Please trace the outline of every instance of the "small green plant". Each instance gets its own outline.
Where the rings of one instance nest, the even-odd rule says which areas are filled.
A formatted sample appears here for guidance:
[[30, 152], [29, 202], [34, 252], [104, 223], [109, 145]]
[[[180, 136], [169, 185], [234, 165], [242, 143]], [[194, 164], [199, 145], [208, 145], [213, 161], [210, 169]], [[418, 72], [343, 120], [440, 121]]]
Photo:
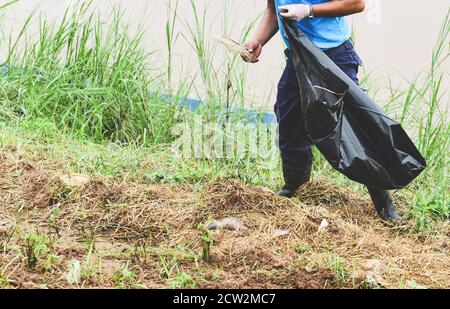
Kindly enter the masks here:
[[168, 280], [169, 286], [170, 288], [175, 289], [180, 289], [178, 288], [185, 289], [193, 289], [197, 288], [197, 285], [194, 279], [190, 274], [184, 273], [179, 273], [174, 277]]
[[145, 286], [138, 283], [138, 278], [136, 272], [133, 271], [129, 269], [128, 265], [123, 268], [115, 272], [115, 273], [113, 277], [115, 284], [117, 288], [125, 289], [134, 288], [141, 288], [145, 287]]
[[80, 273], [80, 277], [82, 281], [87, 279], [94, 280], [97, 278], [100, 273], [100, 270], [92, 263], [87, 263], [81, 267]]
[[177, 256], [173, 255], [160, 254], [159, 256], [159, 260], [157, 265], [160, 271], [160, 274], [162, 278], [168, 279], [172, 277], [173, 273], [179, 272], [178, 271], [178, 260]]
[[60, 261], [61, 261], [61, 257], [55, 253], [49, 253], [48, 255], [47, 253], [44, 263], [44, 268], [46, 271], [50, 271], [53, 268], [54, 264]]
[[7, 289], [12, 288], [12, 284], [11, 286], [12, 281], [7, 277], [4, 275], [0, 274], [0, 288], [3, 289]]
[[308, 244], [303, 242], [299, 242], [296, 246], [295, 251], [299, 254], [303, 254], [310, 250], [311, 250], [311, 246]]
[[96, 248], [96, 244], [97, 236], [95, 232], [95, 228], [91, 226], [82, 226], [81, 230], [83, 238], [84, 242], [85, 241], [89, 254], [88, 256], [91, 256], [93, 252], [94, 252]]
[[33, 270], [37, 267], [38, 261], [46, 255], [48, 251], [48, 246], [49, 240], [45, 236], [36, 234], [24, 234], [23, 238], [25, 242], [24, 247], [24, 251], [26, 258], [26, 265], [29, 270]]
[[211, 250], [213, 242], [213, 239], [211, 233], [206, 229], [205, 229], [202, 236], [202, 257], [205, 262], [209, 263], [211, 260]]
[[341, 257], [334, 253], [331, 254], [326, 257], [326, 263], [328, 268], [333, 272], [335, 277], [337, 281], [342, 282], [347, 282], [350, 278], [350, 272], [345, 266], [345, 260]]
[[61, 216], [61, 209], [60, 207], [56, 207], [53, 211], [49, 219], [49, 226], [53, 229], [58, 237], [60, 233], [60, 227], [58, 223], [58, 221]]
[[60, 261], [60, 258], [56, 252], [56, 242], [55, 238], [44, 235], [40, 235], [35, 233], [30, 233], [22, 236], [24, 243], [23, 247], [26, 258], [26, 265], [29, 270], [35, 270], [39, 264], [43, 267], [45, 271], [50, 271], [56, 262]]
[[85, 262], [81, 269], [81, 278], [92, 279], [96, 278], [99, 273], [101, 273], [100, 269], [100, 265], [95, 263], [93, 256], [95, 252], [96, 239], [96, 235], [93, 228], [89, 227], [89, 233], [83, 227], [82, 232], [86, 242], [87, 250], [87, 254]]
[[414, 229], [417, 233], [418, 232], [431, 229], [434, 221], [440, 220], [444, 221], [450, 219], [450, 202], [446, 196], [439, 196], [439, 194], [424, 191], [419, 189], [416, 195], [416, 202], [412, 206], [412, 214], [415, 220]]
[[58, 219], [60, 218], [61, 214], [61, 209], [60, 207], [56, 207], [53, 211], [49, 219], [52, 224], [56, 224]]

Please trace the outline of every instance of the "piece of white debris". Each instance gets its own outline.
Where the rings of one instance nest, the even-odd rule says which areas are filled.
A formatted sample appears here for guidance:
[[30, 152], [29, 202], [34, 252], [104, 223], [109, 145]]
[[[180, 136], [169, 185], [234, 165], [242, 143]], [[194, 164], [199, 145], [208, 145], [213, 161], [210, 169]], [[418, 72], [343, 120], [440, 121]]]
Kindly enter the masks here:
[[377, 284], [382, 284], [383, 280], [382, 276], [383, 268], [382, 261], [378, 259], [370, 259], [366, 261], [367, 262], [363, 265], [363, 269], [366, 271], [366, 275], [367, 279]]
[[329, 226], [329, 222], [325, 219], [323, 219], [320, 225], [318, 230], [321, 231], [325, 231]]
[[251, 60], [252, 58], [252, 54], [245, 48], [238, 43], [231, 39], [225, 36], [219, 36], [213, 38], [216, 42], [220, 43], [226, 47], [228, 51], [232, 53], [239, 54], [247, 60]]
[[289, 233], [288, 231], [280, 229], [277, 229], [274, 233], [272, 237], [275, 238], [282, 237], [288, 235]]
[[90, 182], [90, 178], [87, 176], [79, 174], [70, 174], [68, 175], [64, 175], [60, 177], [61, 182], [66, 186], [69, 187], [74, 187], [74, 188], [78, 187], [82, 187], [86, 185]]
[[225, 218], [225, 219], [218, 221], [214, 221], [208, 224], [207, 229], [210, 230], [227, 230], [234, 231], [244, 229], [246, 228], [244, 224], [241, 220], [234, 218]]
[[81, 283], [81, 265], [79, 261], [74, 259], [73, 259], [69, 261], [68, 266], [68, 271], [66, 275], [66, 278], [69, 284], [77, 284], [77, 285]]

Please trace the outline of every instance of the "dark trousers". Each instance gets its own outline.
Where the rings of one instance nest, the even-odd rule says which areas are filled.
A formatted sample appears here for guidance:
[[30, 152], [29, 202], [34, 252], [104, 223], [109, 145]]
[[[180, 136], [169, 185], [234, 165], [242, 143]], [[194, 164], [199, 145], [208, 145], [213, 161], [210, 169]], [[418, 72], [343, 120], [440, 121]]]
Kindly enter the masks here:
[[[286, 67], [278, 85], [278, 89], [277, 100], [275, 106], [275, 112], [279, 125], [278, 141], [283, 163], [294, 168], [300, 166], [304, 165], [305, 158], [309, 158], [313, 145], [309, 140], [305, 131], [304, 122], [304, 118], [301, 109], [300, 96], [300, 92], [295, 70], [290, 54], [290, 50], [288, 48], [285, 52], [287, 59]], [[362, 63], [353, 46], [350, 40], [337, 47], [324, 52], [357, 84], [360, 84], [357, 76], [359, 67]]]

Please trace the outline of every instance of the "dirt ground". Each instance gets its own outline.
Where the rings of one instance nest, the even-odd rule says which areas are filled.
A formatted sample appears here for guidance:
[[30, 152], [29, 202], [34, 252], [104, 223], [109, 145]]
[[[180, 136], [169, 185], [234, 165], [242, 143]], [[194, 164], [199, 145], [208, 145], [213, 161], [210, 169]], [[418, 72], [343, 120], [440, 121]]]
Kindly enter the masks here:
[[[126, 288], [331, 288], [450, 288], [450, 235], [448, 222], [437, 225], [432, 233], [414, 234], [411, 221], [401, 226], [387, 226], [378, 220], [366, 196], [324, 180], [314, 180], [302, 189], [297, 198], [290, 201], [279, 198], [265, 188], [247, 186], [236, 180], [215, 180], [203, 186], [181, 187], [158, 184], [150, 184], [107, 178], [95, 179], [82, 175], [64, 175], [62, 164], [45, 165], [12, 147], [0, 153], [0, 287], [21, 288], [111, 288], [115, 287]], [[233, 218], [242, 222], [242, 227], [236, 230], [207, 231], [209, 221]]]

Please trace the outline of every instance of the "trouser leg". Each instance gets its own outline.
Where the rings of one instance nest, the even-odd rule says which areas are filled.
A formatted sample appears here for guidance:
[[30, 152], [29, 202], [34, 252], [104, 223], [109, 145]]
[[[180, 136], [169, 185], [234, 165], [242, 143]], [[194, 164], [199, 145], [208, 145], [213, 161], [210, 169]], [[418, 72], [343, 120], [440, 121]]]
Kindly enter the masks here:
[[300, 97], [300, 91], [294, 66], [290, 58], [288, 57], [286, 67], [278, 85], [277, 101], [275, 105], [275, 112], [279, 124], [278, 133], [278, 140], [283, 166], [283, 174], [285, 182], [285, 187], [278, 193], [283, 196], [291, 197], [299, 187], [310, 179], [311, 169], [313, 160], [312, 151], [313, 146], [306, 133], [304, 123], [304, 118], [301, 110]]
[[279, 146], [283, 162], [291, 166], [297, 166], [302, 164], [306, 158], [310, 159], [313, 145], [306, 134], [300, 100], [300, 91], [294, 66], [289, 56], [286, 67], [278, 85], [277, 100], [275, 106], [275, 113], [279, 124], [278, 133]]

